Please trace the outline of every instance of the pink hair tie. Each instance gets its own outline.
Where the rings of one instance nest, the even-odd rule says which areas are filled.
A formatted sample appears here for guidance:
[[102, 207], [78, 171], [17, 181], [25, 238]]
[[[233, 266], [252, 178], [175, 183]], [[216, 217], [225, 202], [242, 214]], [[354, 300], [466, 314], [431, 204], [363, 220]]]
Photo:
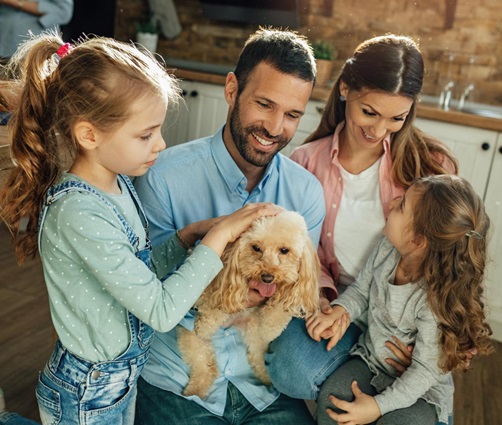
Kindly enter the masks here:
[[58, 58], [63, 58], [71, 51], [72, 47], [70, 44], [71, 43], [65, 43], [58, 49], [57, 54], [60, 57]]
[[57, 51], [57, 52], [52, 55], [53, 60], [57, 63], [59, 63], [60, 59], [65, 57], [68, 53], [70, 53], [73, 48], [70, 43], [64, 43]]

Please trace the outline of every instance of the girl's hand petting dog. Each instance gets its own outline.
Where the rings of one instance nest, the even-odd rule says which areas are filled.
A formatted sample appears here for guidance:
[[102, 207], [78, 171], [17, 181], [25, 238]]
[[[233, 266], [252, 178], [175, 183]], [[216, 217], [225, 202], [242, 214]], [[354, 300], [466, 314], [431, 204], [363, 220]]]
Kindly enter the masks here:
[[253, 221], [260, 217], [267, 216], [274, 216], [285, 210], [283, 208], [271, 203], [254, 203], [248, 204], [224, 218], [213, 226], [202, 240], [201, 243], [213, 249], [217, 254], [221, 256], [227, 244], [233, 242], [238, 239], [240, 235], [250, 227]]
[[343, 306], [336, 305], [331, 309], [331, 313], [327, 314], [322, 311], [319, 313], [308, 317], [306, 321], [307, 330], [312, 339], [319, 341], [321, 338], [330, 340], [327, 346], [327, 350], [330, 351], [335, 346], [345, 333], [350, 324], [350, 316]]

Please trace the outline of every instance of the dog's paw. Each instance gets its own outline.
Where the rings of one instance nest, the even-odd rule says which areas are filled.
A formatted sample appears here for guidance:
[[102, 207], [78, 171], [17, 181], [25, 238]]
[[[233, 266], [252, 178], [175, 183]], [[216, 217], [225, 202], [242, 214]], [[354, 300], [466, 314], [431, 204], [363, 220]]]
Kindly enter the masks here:
[[210, 388], [202, 387], [193, 383], [189, 383], [185, 388], [183, 392], [183, 395], [187, 397], [190, 396], [197, 396], [202, 399], [204, 399], [207, 397]]

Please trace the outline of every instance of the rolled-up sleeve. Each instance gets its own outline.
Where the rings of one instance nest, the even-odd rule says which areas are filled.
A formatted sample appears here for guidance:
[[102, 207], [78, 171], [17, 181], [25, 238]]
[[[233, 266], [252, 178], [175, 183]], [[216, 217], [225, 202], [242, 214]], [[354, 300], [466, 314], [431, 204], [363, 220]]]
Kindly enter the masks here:
[[71, 19], [73, 14], [74, 6], [73, 0], [56, 0], [52, 1], [46, 0], [39, 0], [38, 11], [43, 14], [39, 20], [40, 25], [47, 29], [59, 25], [67, 24]]

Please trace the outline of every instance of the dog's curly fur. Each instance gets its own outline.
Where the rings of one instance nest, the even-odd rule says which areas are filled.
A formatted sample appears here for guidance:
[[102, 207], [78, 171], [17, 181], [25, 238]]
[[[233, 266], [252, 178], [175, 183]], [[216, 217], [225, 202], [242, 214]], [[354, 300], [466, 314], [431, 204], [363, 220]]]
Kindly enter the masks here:
[[[190, 378], [183, 395], [196, 395], [203, 399], [207, 396], [218, 372], [211, 336], [222, 326], [234, 325], [239, 327], [248, 350], [248, 360], [258, 378], [266, 385], [271, 384], [264, 362], [264, 356], [270, 342], [279, 336], [293, 317], [302, 317], [316, 312], [319, 304], [319, 294], [318, 283], [320, 271], [319, 259], [309, 236], [304, 219], [300, 214], [285, 210], [276, 216], [259, 218], [235, 243], [228, 245], [222, 257], [224, 267], [204, 292], [195, 305], [198, 310], [194, 332], [179, 326], [178, 335], [178, 345], [183, 358], [190, 368]], [[266, 302], [258, 307], [246, 308], [250, 288], [267, 296]]]

